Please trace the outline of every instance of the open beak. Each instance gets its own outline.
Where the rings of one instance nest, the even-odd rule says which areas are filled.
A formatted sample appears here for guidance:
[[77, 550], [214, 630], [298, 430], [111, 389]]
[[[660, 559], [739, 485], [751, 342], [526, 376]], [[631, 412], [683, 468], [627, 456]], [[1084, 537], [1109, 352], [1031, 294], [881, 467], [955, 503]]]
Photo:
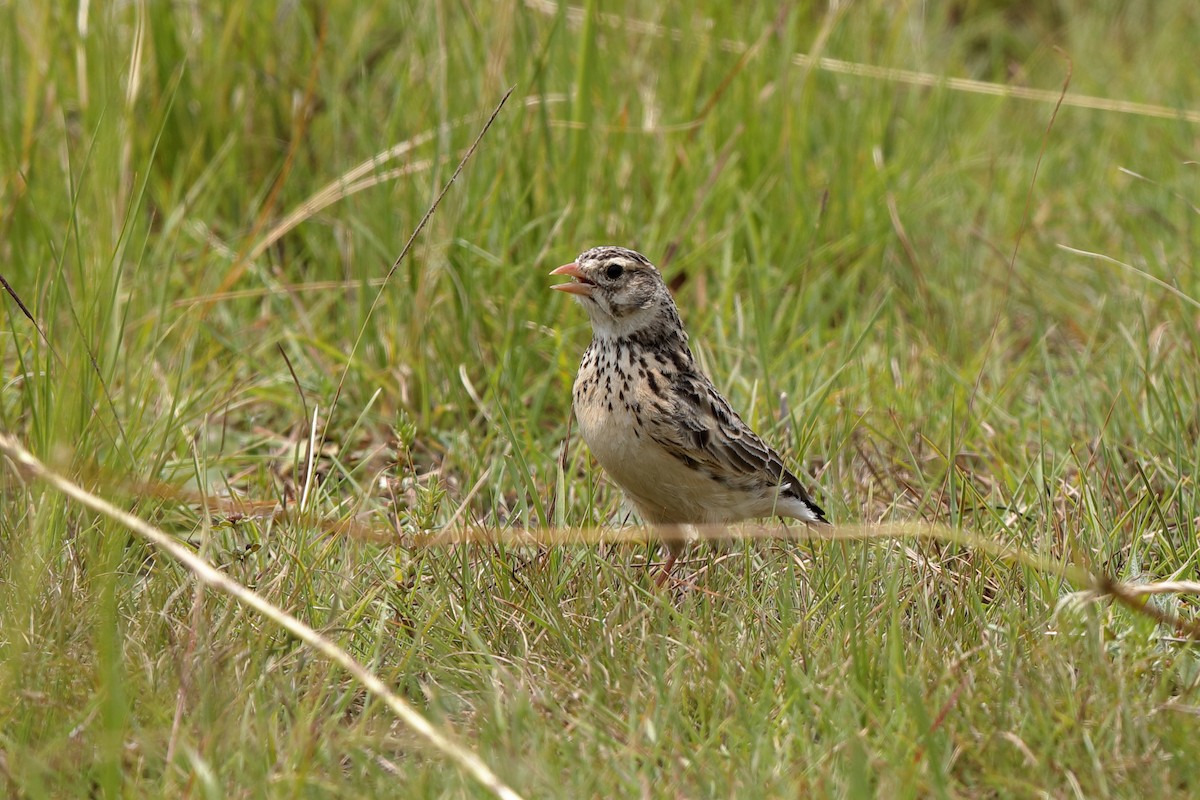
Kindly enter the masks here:
[[551, 271], [549, 275], [563, 275], [573, 278], [573, 282], [555, 285], [550, 288], [568, 293], [586, 297], [590, 296], [596, 285], [587, 279], [576, 263], [572, 262], [561, 266]]

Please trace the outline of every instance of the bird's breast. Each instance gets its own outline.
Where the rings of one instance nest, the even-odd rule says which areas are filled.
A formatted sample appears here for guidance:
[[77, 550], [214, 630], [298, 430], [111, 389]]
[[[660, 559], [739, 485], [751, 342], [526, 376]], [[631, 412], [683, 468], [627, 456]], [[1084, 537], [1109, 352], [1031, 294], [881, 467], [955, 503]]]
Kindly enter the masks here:
[[655, 397], [647, 376], [645, 361], [627, 346], [592, 346], [585, 355], [573, 388], [574, 408], [581, 433], [593, 454], [608, 474], [622, 486], [641, 479], [643, 470], [660, 452], [649, 439], [645, 423], [647, 415], [656, 413]]

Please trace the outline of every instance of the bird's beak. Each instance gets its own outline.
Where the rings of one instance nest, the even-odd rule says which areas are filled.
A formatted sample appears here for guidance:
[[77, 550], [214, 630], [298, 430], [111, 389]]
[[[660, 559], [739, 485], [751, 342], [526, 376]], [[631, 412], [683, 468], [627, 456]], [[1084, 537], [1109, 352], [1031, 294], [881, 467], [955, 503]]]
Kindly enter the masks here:
[[561, 266], [551, 271], [549, 275], [563, 275], [574, 278], [574, 282], [555, 285], [550, 288], [585, 297], [590, 296], [595, 285], [587, 279], [576, 263], [572, 262]]

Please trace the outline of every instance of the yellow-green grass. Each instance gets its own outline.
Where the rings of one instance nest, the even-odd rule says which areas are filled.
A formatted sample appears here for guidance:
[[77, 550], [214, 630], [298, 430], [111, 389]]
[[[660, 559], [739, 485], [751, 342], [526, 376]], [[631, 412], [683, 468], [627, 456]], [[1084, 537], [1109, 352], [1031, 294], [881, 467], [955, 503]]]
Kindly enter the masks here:
[[[532, 1], [477, 4], [122, 4], [0, 5], [0, 272], [37, 323], [6, 295], [0, 427], [58, 470], [191, 545], [209, 561], [337, 642], [524, 796], [1136, 796], [1200, 794], [1200, 658], [1175, 630], [1119, 605], [1079, 602], [1067, 578], [952, 541], [758, 542], [695, 549], [674, 592], [651, 591], [648, 545], [531, 547], [506, 534], [555, 526], [622, 524], [622, 504], [569, 427], [570, 382], [589, 327], [544, 273], [596, 243], [632, 245], [665, 267], [700, 359], [743, 415], [799, 469], [835, 522], [932, 522], [1128, 582], [1195, 579], [1198, 569], [1200, 132], [1199, 14], [1192, 3], [885, 3], [672, 9], [645, 2], [569, 14]], [[0, 792], [17, 797], [483, 796], [485, 791], [336, 667], [115, 525], [5, 465], [0, 472]], [[990, 96], [962, 84], [918, 85], [894, 73], [845, 74], [796, 55], [1057, 92], [1139, 103], [1154, 109]], [[502, 95], [514, 94], [388, 284], [379, 284]], [[493, 542], [429, 550], [423, 538], [452, 522]], [[1196, 598], [1169, 593], [1146, 601], [1186, 621], [1197, 619]]]

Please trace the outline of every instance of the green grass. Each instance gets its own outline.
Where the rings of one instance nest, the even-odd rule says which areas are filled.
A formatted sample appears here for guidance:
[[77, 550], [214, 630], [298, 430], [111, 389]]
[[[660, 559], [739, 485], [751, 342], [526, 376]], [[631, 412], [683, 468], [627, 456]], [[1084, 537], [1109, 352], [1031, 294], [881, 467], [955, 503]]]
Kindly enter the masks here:
[[[1196, 111], [1200, 19], [1192, 2], [1008, 4], [860, 2], [829, 18], [823, 4], [689, 14], [646, 2], [602, 10], [682, 31], [678, 38], [506, 2], [482, 4], [226, 4], [91, 4], [87, 21], [53, 3], [0, 5], [0, 270], [47, 336], [5, 298], [0, 425], [60, 471], [197, 547], [210, 561], [336, 640], [527, 796], [1129, 797], [1200, 794], [1199, 652], [1150, 619], [1104, 602], [1076, 608], [1066, 581], [959, 545], [926, 542], [750, 543], [692, 553], [693, 591], [652, 592], [643, 545], [537, 549], [500, 543], [429, 551], [415, 545], [454, 516], [485, 533], [613, 521], [622, 503], [575, 435], [558, 470], [575, 366], [589, 334], [584, 314], [549, 287], [548, 271], [592, 244], [628, 244], [666, 266], [698, 355], [742, 414], [801, 469], [836, 522], [929, 520], [1128, 581], [1194, 579], [1199, 571], [1200, 313], [1197, 124], [1065, 105], [1048, 131], [1053, 105], [842, 75], [793, 65], [794, 53], [1056, 90], [1072, 68], [1071, 92]], [[483, 792], [341, 672], [131, 536], [6, 466], [0, 472], [0, 786], [9, 797], [483, 796]], [[383, 275], [507, 87], [514, 95], [367, 318]], [[377, 186], [342, 186], [337, 201], [305, 212], [305, 202], [362, 162], [406, 140], [413, 149], [372, 169]], [[1196, 597], [1162, 595], [1148, 602], [1195, 621]], [[315, 409], [326, 440], [309, 478], [307, 444]], [[760, 45], [744, 62], [710, 36]], [[1106, 255], [1136, 269], [1068, 253], [1059, 244]], [[292, 212], [303, 221], [278, 237], [269, 234]]]

